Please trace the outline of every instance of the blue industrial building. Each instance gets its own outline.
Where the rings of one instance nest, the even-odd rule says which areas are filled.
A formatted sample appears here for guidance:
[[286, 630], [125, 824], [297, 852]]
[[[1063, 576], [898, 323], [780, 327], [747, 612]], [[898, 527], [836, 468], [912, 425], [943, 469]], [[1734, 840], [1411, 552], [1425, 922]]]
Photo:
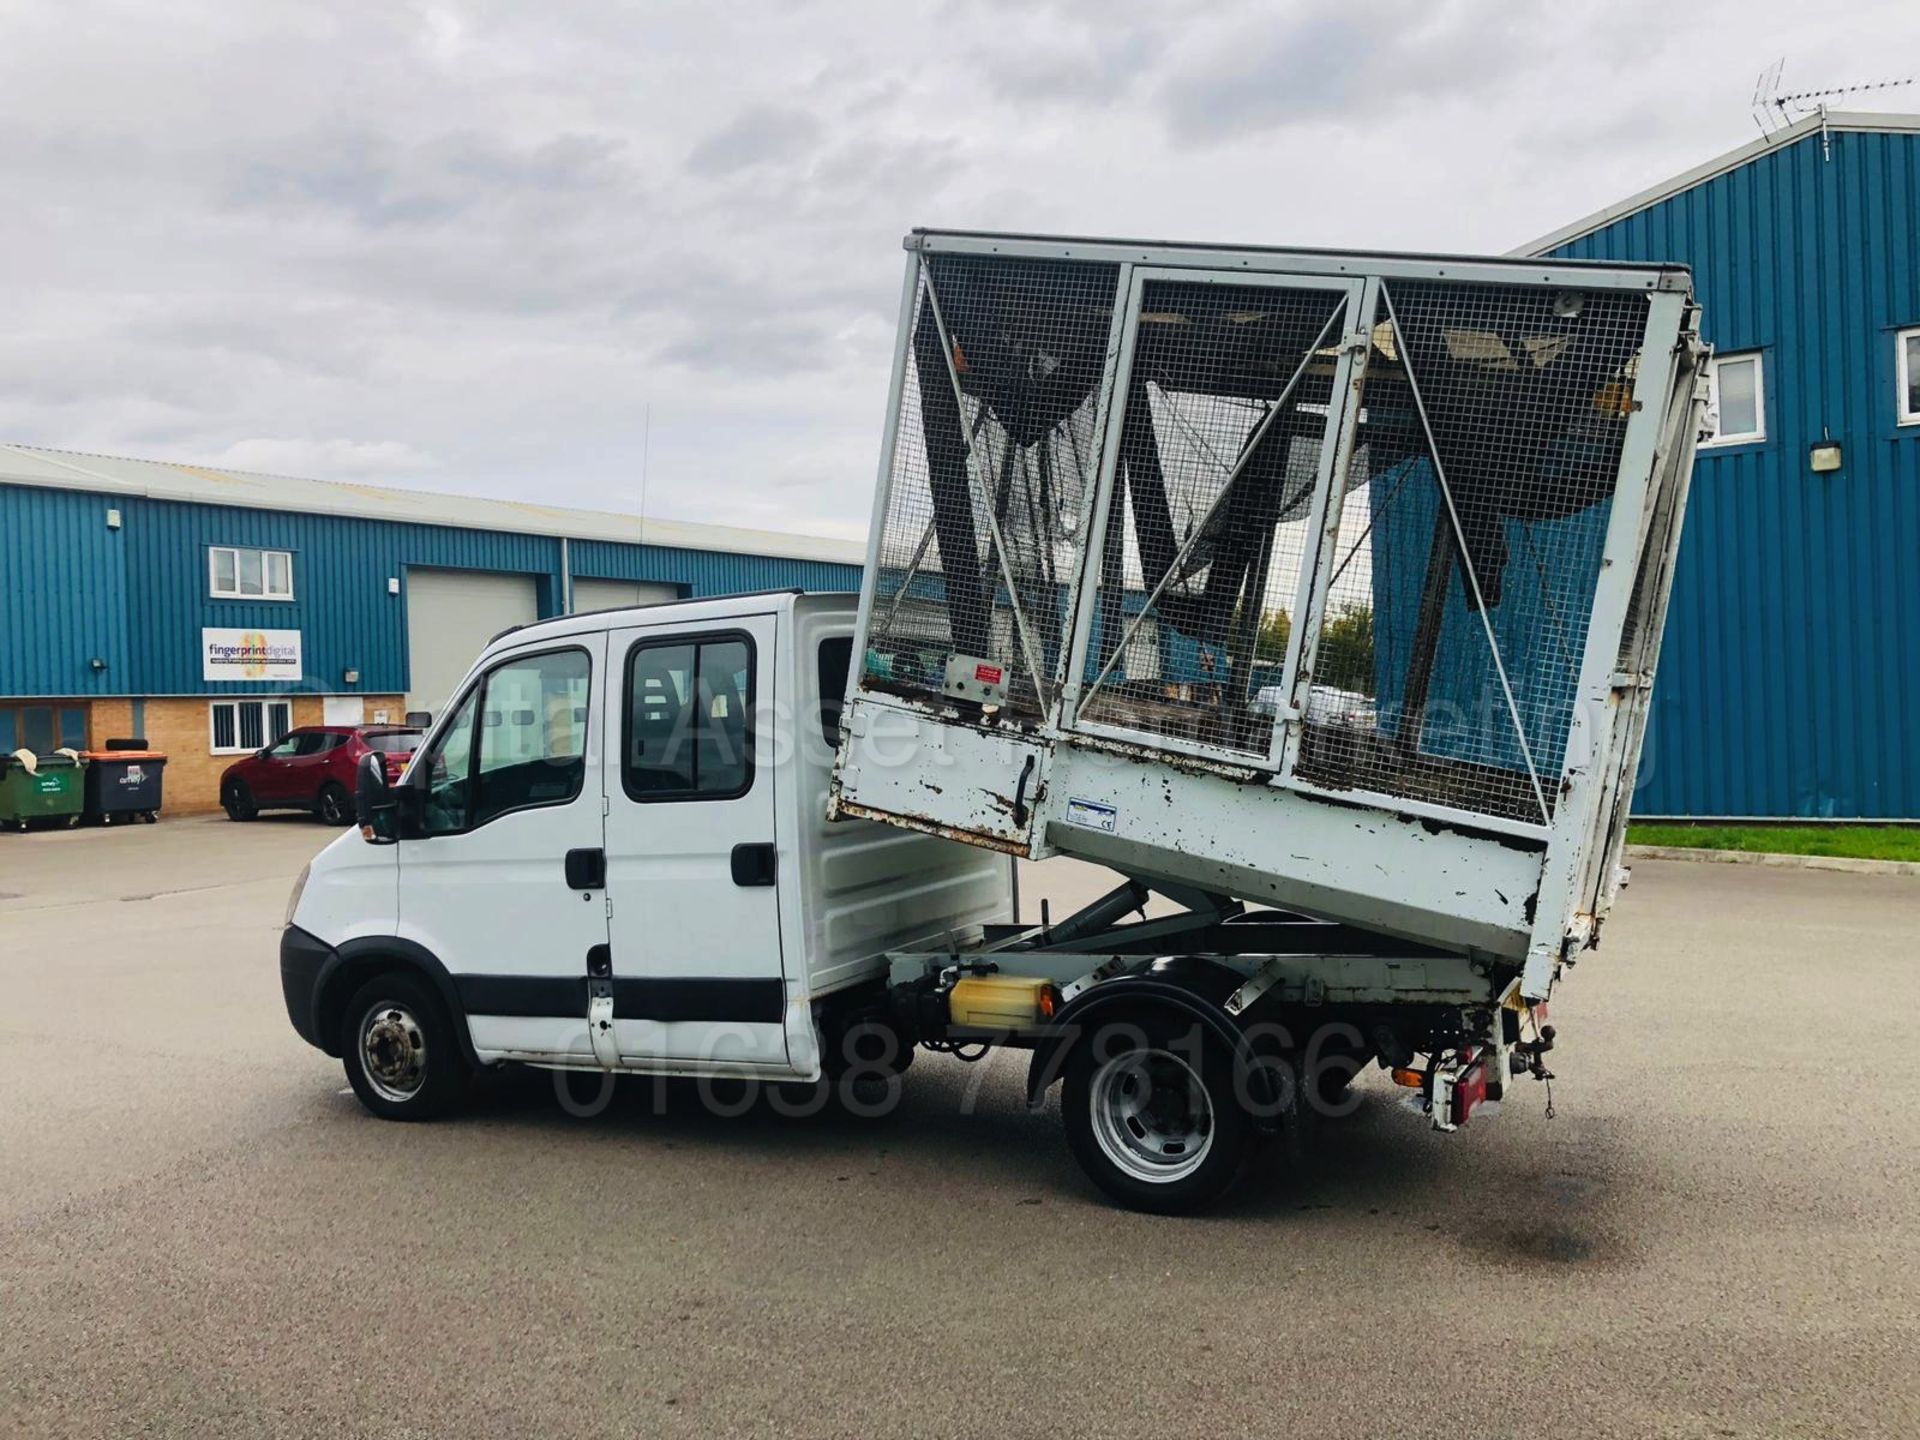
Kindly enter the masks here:
[[1920, 819], [1920, 477], [1920, 116], [1817, 114], [1527, 245], [1520, 253], [1609, 261], [1674, 261], [1690, 265], [1714, 362], [1715, 434], [1699, 451], [1635, 811], [1642, 816]]
[[169, 753], [168, 809], [212, 808], [220, 769], [295, 723], [400, 721], [406, 712], [437, 709], [486, 639], [511, 624], [603, 606], [789, 586], [818, 590], [857, 590], [864, 551], [859, 543], [351, 484], [341, 484], [0, 445], [0, 750], [100, 746], [107, 738], [139, 734]]

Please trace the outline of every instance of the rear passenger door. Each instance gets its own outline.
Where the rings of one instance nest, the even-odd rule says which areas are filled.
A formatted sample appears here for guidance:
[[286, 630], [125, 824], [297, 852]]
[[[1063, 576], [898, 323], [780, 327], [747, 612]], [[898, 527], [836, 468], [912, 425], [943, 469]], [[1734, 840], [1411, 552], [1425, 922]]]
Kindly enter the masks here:
[[782, 704], [775, 690], [776, 616], [730, 618], [707, 629], [651, 627], [614, 632], [609, 645], [610, 698], [608, 732], [618, 737], [618, 760], [609, 766], [606, 835], [615, 1040], [622, 1059], [785, 1070], [788, 1062], [784, 1031], [786, 984], [781, 949], [775, 832], [775, 757], [771, 720]]

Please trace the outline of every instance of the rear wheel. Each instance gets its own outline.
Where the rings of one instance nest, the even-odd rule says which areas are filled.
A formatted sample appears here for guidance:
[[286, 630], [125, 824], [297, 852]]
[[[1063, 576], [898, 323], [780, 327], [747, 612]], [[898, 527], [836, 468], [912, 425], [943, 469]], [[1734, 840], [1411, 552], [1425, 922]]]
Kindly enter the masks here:
[[345, 787], [336, 782], [328, 781], [322, 787], [318, 797], [317, 812], [323, 823], [334, 826], [344, 826], [353, 818], [353, 804]]
[[240, 822], [254, 820], [258, 814], [258, 807], [248, 786], [243, 781], [229, 780], [223, 788], [221, 799], [222, 807], [230, 820]]
[[1250, 1126], [1234, 1092], [1232, 1056], [1191, 1022], [1150, 1014], [1100, 1026], [1075, 1048], [1068, 1061], [1061, 1098], [1068, 1145], [1090, 1179], [1113, 1200], [1128, 1208], [1164, 1214], [1188, 1213], [1215, 1201], [1239, 1175], [1249, 1148]]
[[453, 1021], [437, 994], [415, 975], [394, 970], [373, 978], [357, 991], [346, 1008], [342, 1041], [343, 1064], [355, 1093], [366, 1108], [381, 1118], [404, 1120], [429, 1119], [455, 1109], [465, 1096], [471, 1074], [459, 1047]]

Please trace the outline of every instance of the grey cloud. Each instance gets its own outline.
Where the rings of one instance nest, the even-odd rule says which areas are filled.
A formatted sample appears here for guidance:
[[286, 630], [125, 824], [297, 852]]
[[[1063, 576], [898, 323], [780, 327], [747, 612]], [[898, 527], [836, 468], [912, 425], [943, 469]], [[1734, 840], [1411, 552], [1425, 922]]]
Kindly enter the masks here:
[[834, 331], [825, 319], [762, 313], [690, 321], [685, 334], [662, 347], [658, 358], [698, 370], [756, 378], [772, 375], [783, 375], [819, 366], [830, 353]]
[[1007, 46], [981, 51], [979, 62], [982, 75], [994, 94], [1003, 99], [1027, 104], [1112, 106], [1128, 100], [1165, 55], [1159, 36], [1145, 32], [1109, 36], [1096, 31], [1039, 47]]
[[529, 196], [548, 200], [616, 182], [620, 141], [600, 135], [562, 134], [530, 146], [517, 147], [478, 133], [456, 131], [407, 148], [364, 132], [317, 136], [305, 154], [298, 147], [246, 166], [232, 184], [229, 199], [242, 208], [283, 205], [337, 212], [368, 228], [436, 224], [510, 197]]
[[1344, 13], [1316, 16], [1251, 51], [1235, 50], [1186, 73], [1169, 88], [1168, 104], [1176, 130], [1187, 135], [1217, 134], [1242, 127], [1265, 126], [1315, 118], [1315, 113], [1346, 106], [1364, 85], [1381, 46], [1356, 18]]
[[1378, 123], [1416, 101], [1468, 89], [1488, 90], [1515, 58], [1514, 29], [1524, 21], [1507, 16], [1479, 23], [1461, 7], [1439, 7], [1397, 0], [1370, 7], [1322, 4], [1284, 25], [1256, 22], [1238, 27], [1189, 57], [1167, 80], [1163, 102], [1176, 137], [1212, 141], [1293, 125]]
[[792, 158], [807, 151], [820, 134], [820, 122], [813, 116], [801, 111], [757, 104], [741, 112], [733, 120], [695, 145], [687, 157], [688, 170], [703, 176], [727, 176], [756, 165]]

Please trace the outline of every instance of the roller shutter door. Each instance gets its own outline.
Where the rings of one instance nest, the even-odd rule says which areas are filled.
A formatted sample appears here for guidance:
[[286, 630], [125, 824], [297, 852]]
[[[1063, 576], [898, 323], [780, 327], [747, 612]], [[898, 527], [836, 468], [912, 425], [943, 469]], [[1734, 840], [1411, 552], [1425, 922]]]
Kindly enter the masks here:
[[415, 568], [407, 572], [406, 587], [410, 682], [407, 710], [438, 713], [483, 647], [502, 630], [538, 619], [538, 602], [533, 576]]
[[671, 601], [679, 598], [678, 586], [661, 583], [574, 577], [573, 588], [573, 613]]

